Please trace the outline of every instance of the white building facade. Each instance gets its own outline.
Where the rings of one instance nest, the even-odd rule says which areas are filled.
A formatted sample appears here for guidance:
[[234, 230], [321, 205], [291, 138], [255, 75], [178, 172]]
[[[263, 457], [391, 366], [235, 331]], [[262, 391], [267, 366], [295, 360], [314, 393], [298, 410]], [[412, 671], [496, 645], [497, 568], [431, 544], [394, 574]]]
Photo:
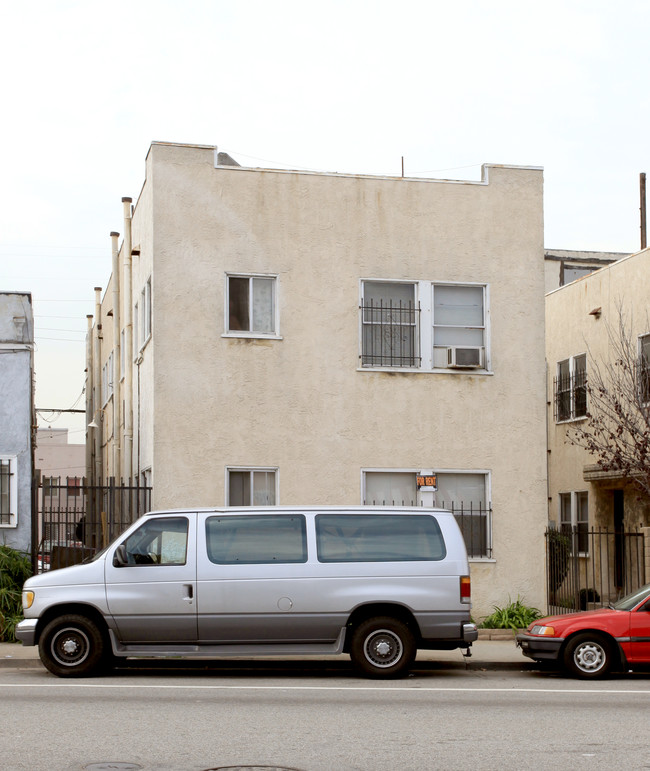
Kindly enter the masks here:
[[477, 619], [512, 597], [542, 607], [545, 601], [543, 532], [547, 521], [542, 170], [536, 168], [485, 166], [480, 183], [278, 171], [240, 167], [211, 147], [154, 143], [149, 150], [144, 187], [135, 206], [125, 199], [123, 242], [113, 233], [113, 273], [105, 293], [97, 292], [96, 315], [88, 336], [88, 465], [96, 476], [134, 477], [153, 483], [155, 508], [217, 505], [398, 503], [452, 507], [458, 515], [472, 559], [473, 592]]

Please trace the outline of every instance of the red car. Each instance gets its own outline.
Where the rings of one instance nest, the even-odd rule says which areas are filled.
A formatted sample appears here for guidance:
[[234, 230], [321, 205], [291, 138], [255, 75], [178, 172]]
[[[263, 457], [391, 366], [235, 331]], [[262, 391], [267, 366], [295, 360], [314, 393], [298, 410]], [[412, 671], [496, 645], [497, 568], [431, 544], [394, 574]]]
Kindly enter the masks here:
[[542, 618], [532, 623], [526, 631], [517, 635], [516, 640], [524, 655], [538, 661], [557, 661], [571, 674], [577, 677], [594, 679], [606, 676], [610, 671], [625, 671], [650, 664], [650, 583], [608, 607], [603, 609]]

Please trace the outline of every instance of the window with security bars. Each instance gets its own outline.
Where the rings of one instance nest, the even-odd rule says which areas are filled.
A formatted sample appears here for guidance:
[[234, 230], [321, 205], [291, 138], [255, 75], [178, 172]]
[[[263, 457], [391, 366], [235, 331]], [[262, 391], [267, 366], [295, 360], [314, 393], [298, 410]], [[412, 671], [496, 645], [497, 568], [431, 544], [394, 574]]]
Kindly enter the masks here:
[[12, 460], [7, 458], [3, 459], [0, 458], [0, 525], [13, 525], [15, 521], [15, 492], [13, 463]]
[[555, 419], [557, 423], [585, 417], [587, 412], [587, 388], [586, 353], [559, 362], [557, 366], [557, 375], [554, 382]]
[[420, 309], [415, 297], [415, 285], [406, 283], [365, 281], [362, 285], [361, 324], [362, 328], [361, 355], [362, 366], [385, 367], [420, 367], [419, 319]]

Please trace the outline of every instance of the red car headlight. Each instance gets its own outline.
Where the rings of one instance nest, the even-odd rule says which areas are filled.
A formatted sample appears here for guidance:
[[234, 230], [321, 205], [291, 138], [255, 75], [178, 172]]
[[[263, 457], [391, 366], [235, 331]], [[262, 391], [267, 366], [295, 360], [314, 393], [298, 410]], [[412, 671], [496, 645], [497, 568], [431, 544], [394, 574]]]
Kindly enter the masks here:
[[555, 630], [553, 626], [542, 625], [536, 624], [530, 630], [531, 635], [548, 636], [555, 636]]

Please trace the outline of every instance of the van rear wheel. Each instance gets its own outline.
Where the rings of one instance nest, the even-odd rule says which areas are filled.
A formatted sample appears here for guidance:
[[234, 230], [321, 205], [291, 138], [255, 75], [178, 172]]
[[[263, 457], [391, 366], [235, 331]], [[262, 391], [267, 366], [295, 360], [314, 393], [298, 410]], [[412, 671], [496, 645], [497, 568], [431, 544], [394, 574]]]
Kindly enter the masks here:
[[92, 620], [80, 615], [70, 614], [52, 620], [45, 628], [39, 638], [39, 655], [46, 668], [52, 673], [60, 677], [82, 677], [97, 674], [104, 664], [106, 649], [105, 639], [100, 630]]
[[376, 678], [396, 678], [406, 675], [416, 655], [416, 648], [414, 635], [406, 624], [392, 617], [375, 617], [362, 622], [353, 631], [350, 649], [350, 656], [355, 667], [366, 676]]

